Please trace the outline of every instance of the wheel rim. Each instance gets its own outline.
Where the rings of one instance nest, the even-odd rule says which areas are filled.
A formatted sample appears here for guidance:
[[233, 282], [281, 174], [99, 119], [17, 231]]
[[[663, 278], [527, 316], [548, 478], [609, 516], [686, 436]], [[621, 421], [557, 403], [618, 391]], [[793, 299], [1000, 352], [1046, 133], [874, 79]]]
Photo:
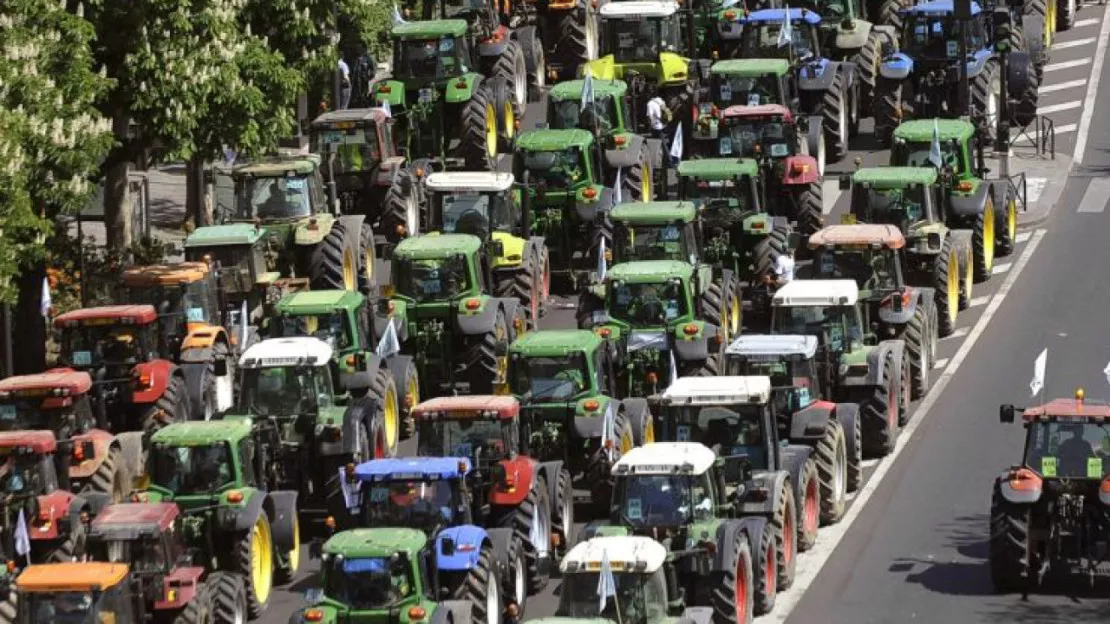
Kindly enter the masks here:
[[384, 433], [379, 430], [374, 437], [374, 448], [373, 455], [374, 459], [382, 459], [386, 458], [387, 454], [386, 450], [387, 446]]
[[410, 369], [410, 373], [407, 378], [406, 387], [406, 408], [410, 410], [414, 407], [419, 404], [420, 400], [419, 385], [417, 376], [414, 371]]
[[342, 269], [344, 286], [346, 290], [355, 290], [357, 286], [355, 262], [354, 256], [349, 250], [345, 250], [343, 256], [343, 260]]
[[847, 146], [849, 137], [848, 136], [848, 113], [846, 105], [847, 101], [842, 90], [839, 100], [840, 100], [840, 109], [838, 119], [839, 130], [841, 139], [845, 146]]
[[551, 282], [550, 267], [550, 262], [548, 257], [545, 253], [544, 257], [543, 270], [543, 294], [545, 301], [550, 295], [550, 286]]
[[259, 603], [266, 603], [270, 594], [272, 582], [272, 559], [270, 530], [264, 515], [260, 515], [252, 530], [251, 539], [251, 574], [252, 586], [255, 597]]
[[841, 504], [845, 499], [847, 494], [846, 487], [846, 475], [847, 455], [846, 446], [842, 437], [837, 448], [837, 460], [833, 476], [833, 489], [837, 504]]
[[641, 193], [642, 201], [650, 201], [652, 195], [653, 179], [652, 181], [653, 173], [650, 164], [642, 167], [641, 188]]
[[748, 585], [748, 571], [744, 563], [743, 557], [737, 557], [736, 572], [735, 603], [736, 606], [737, 622], [746, 622]]
[[973, 251], [969, 250], [966, 264], [965, 279], [965, 294], [970, 306], [970, 301], [973, 295], [974, 279], [974, 266], [973, 268], [974, 255]]
[[655, 442], [654, 427], [653, 419], [649, 417], [646, 418], [647, 422], [644, 428], [644, 444], [651, 444]]
[[413, 236], [419, 234], [419, 209], [415, 197], [410, 195], [406, 200], [406, 226], [408, 235]]
[[573, 516], [573, 492], [566, 492], [562, 504], [562, 510], [561, 525], [564, 548], [569, 548], [569, 542], [573, 528], [573, 524], [572, 520]]
[[764, 581], [767, 588], [766, 595], [770, 596], [776, 594], [777, 574], [775, 551], [773, 544], [769, 544], [766, 548], [766, 555], [764, 563]]
[[892, 431], [897, 421], [900, 396], [899, 398], [897, 395], [896, 389], [901, 380], [888, 380], [888, 425]]
[[597, 25], [593, 16], [587, 11], [585, 15], [586, 53], [587, 60], [595, 60], [597, 57]]
[[390, 382], [387, 386], [384, 402], [385, 403], [383, 413], [384, 418], [385, 440], [386, 444], [389, 449], [395, 448], [397, 441], [399, 426], [399, 415], [397, 395], [395, 386]]
[[514, 85], [514, 97], [517, 104], [523, 109], [527, 106], [528, 100], [528, 94], [527, 73], [525, 60], [522, 51], [517, 56], [514, 65], [516, 70], [513, 81]]
[[620, 447], [621, 454], [622, 456], [630, 452], [634, 447], [634, 443], [631, 434], [627, 432], [622, 433]]
[[498, 144], [496, 114], [494, 107], [492, 103], [487, 103], [485, 115], [486, 117], [486, 147], [487, 155], [492, 159], [496, 158], [498, 151]]
[[784, 509], [783, 530], [784, 565], [789, 566], [793, 561], [795, 553], [794, 547], [794, 543], [796, 532], [795, 526], [794, 509], [792, 507]]
[[819, 174], [823, 177], [825, 172], [826, 154], [826, 147], [824, 135], [822, 133], [818, 140], [818, 144], [817, 165]]
[[525, 569], [523, 562], [518, 556], [515, 562], [514, 581], [514, 599], [518, 606], [523, 605], [527, 596]]
[[956, 254], [950, 253], [948, 263], [947, 290], [947, 310], [950, 323], [954, 323], [958, 313], [959, 305], [959, 264]]
[[729, 336], [731, 337], [739, 335], [740, 331], [740, 319], [742, 307], [738, 297], [735, 293], [730, 297], [729, 330]]
[[540, 509], [537, 508], [530, 537], [534, 548], [535, 548], [539, 557], [542, 558], [549, 556], [551, 540], [551, 520], [549, 515], [550, 511], [548, 508]]
[[506, 136], [509, 140], [512, 140], [515, 130], [515, 113], [512, 102], [505, 102], [504, 105], [503, 116], [505, 128]]
[[372, 283], [374, 274], [374, 256], [373, 251], [367, 248], [363, 256], [364, 268], [363, 272], [368, 284]]
[[989, 271], [993, 268], [995, 237], [995, 216], [992, 202], [988, 199], [985, 208], [983, 232], [983, 258], [985, 270]]
[[1007, 240], [1012, 246], [1016, 237], [1017, 219], [1017, 213], [1016, 200], [1011, 199], [1008, 205], [1007, 214]]
[[300, 556], [300, 549], [299, 520], [295, 514], [293, 520], [293, 542], [292, 549], [288, 554], [288, 559], [290, 571], [294, 573], [299, 570]]
[[541, 89], [546, 88], [546, 66], [545, 53], [542, 46], [535, 48], [536, 52], [536, 59], [535, 82], [537, 87]]
[[804, 528], [807, 534], [817, 531], [819, 514], [817, 484], [812, 478], [807, 485], [805, 507], [805, 524]]
[[991, 79], [990, 92], [987, 99], [987, 111], [986, 111], [988, 119], [993, 123], [997, 116], [999, 95], [1000, 87], [1000, 83], [997, 77]]
[[489, 570], [487, 582], [487, 600], [486, 598], [487, 618], [491, 624], [500, 624], [501, 618], [501, 602], [495, 576], [493, 572]]

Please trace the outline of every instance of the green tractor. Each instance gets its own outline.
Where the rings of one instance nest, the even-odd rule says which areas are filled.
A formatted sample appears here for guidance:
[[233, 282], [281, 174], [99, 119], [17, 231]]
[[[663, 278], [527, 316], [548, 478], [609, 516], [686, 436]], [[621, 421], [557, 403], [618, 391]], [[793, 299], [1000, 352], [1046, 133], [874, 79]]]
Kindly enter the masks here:
[[[928, 159], [935, 139], [938, 143], [942, 162], [938, 168], [944, 174], [947, 192], [942, 210], [948, 227], [972, 230], [973, 274], [975, 283], [990, 280], [996, 256], [1009, 256], [1016, 246], [1018, 216], [1017, 193], [1009, 179], [985, 179], [989, 171], [984, 164], [984, 147], [975, 125], [966, 120], [926, 119], [903, 122], [894, 130], [890, 165], [917, 167], [936, 166]], [[965, 292], [965, 296], [970, 300], [971, 292]]]
[[309, 291], [287, 295], [275, 305], [273, 314], [268, 320], [266, 332], [270, 337], [289, 337], [308, 336], [324, 341], [333, 351], [330, 363], [336, 397], [347, 395], [347, 389], [341, 386], [343, 379], [363, 373], [370, 375], [367, 389], [354, 392], [355, 396], [367, 396], [380, 404], [383, 412], [387, 454], [396, 454], [399, 441], [412, 437], [415, 425], [410, 411], [420, 402], [419, 374], [411, 356], [385, 351], [392, 347], [376, 332], [373, 307], [361, 294], [342, 291]]
[[506, 364], [509, 343], [530, 328], [524, 310], [517, 299], [490, 295], [494, 283], [481, 239], [468, 234], [433, 234], [404, 239], [394, 250], [391, 270], [393, 285], [383, 287], [383, 297], [375, 314], [376, 334], [384, 336], [392, 324], [401, 353], [412, 357], [419, 375], [421, 396], [430, 397], [453, 394], [465, 385], [468, 394], [504, 394], [507, 389]]
[[691, 154], [712, 157], [718, 155], [719, 122], [721, 112], [733, 106], [759, 106], [769, 104], [777, 104], [797, 113], [801, 104], [794, 75], [787, 60], [775, 58], [764, 59], [750, 58], [739, 58], [717, 61], [710, 67], [708, 86], [700, 95], [696, 120], [687, 143]]
[[[423, 622], [467, 623], [486, 613], [489, 604], [499, 604], [500, 589], [487, 559], [485, 568], [475, 566], [466, 579], [473, 589], [460, 600], [443, 600], [446, 588], [442, 587], [438, 575], [430, 572], [437, 569], [434, 561], [445, 555], [439, 551], [444, 545], [436, 540], [430, 540], [422, 530], [411, 528], [362, 528], [337, 533], [319, 547], [322, 588], [312, 588], [305, 594], [310, 605], [291, 615], [290, 624], [393, 621], [407, 624]], [[500, 622], [499, 613], [492, 613], [483, 621]]]
[[561, 461], [572, 477], [583, 488], [591, 491], [591, 500], [603, 509], [611, 494], [610, 469], [613, 462], [636, 446], [655, 440], [653, 420], [645, 400], [638, 398], [619, 399], [613, 346], [593, 332], [582, 330], [544, 330], [530, 333], [514, 341], [509, 351], [509, 374], [511, 390], [520, 402], [522, 448], [527, 448], [528, 456], [542, 462]]
[[931, 286], [936, 293], [937, 332], [940, 337], [948, 336], [955, 330], [958, 313], [970, 305], [970, 300], [965, 293], [970, 293], [973, 285], [972, 230], [950, 229], [943, 218], [948, 193], [944, 178], [931, 167], [875, 167], [858, 169], [854, 174], [840, 176], [841, 190], [852, 190], [850, 210], [844, 221], [894, 225], [899, 228], [906, 241], [901, 255], [907, 282], [919, 286]]
[[227, 571], [245, 575], [248, 613], [252, 619], [263, 616], [273, 596], [275, 582], [290, 582], [300, 567], [300, 538], [296, 491], [267, 491], [263, 479], [272, 449], [257, 443], [250, 418], [173, 423], [151, 436], [145, 490], [132, 496], [136, 502], [175, 502], [181, 511], [182, 534], [191, 549], [198, 553], [193, 558], [210, 571]]
[[268, 247], [264, 255], [266, 270], [277, 272], [283, 277], [306, 277], [314, 289], [341, 289], [371, 292], [376, 288], [374, 272], [375, 240], [371, 224], [364, 215], [342, 215], [337, 198], [328, 196], [321, 174], [321, 158], [317, 155], [280, 155], [255, 162], [215, 167], [211, 174], [216, 192], [214, 211], [216, 225], [201, 227], [190, 234], [185, 248], [253, 245], [261, 233]]

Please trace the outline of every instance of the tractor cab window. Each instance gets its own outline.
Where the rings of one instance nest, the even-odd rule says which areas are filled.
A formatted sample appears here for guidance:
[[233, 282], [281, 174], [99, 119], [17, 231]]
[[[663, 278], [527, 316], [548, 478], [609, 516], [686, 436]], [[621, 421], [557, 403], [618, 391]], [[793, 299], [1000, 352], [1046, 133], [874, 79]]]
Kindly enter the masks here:
[[633, 226], [625, 224], [618, 224], [614, 240], [614, 257], [617, 262], [623, 262], [645, 260], [672, 260], [685, 262], [689, 260], [690, 250], [694, 248], [693, 241], [687, 240], [685, 223], [674, 223], [663, 225], [655, 225]]
[[868, 223], [884, 223], [898, 226], [903, 230], [923, 219], [929, 214], [928, 208], [931, 207], [930, 198], [923, 185], [918, 184], [899, 188], [887, 188], [859, 187], [854, 192], [858, 194], [857, 205], [864, 204], [863, 216]]
[[215, 268], [214, 272], [218, 277], [220, 285], [228, 294], [245, 294], [253, 289], [256, 272], [265, 271], [266, 265], [264, 251], [261, 246], [228, 245], [224, 246], [186, 248], [185, 255], [187, 261], [203, 261], [206, 256], [211, 260]]
[[[568, 574], [562, 579], [559, 602], [555, 615], [560, 617], [590, 619], [599, 618], [615, 622], [620, 621], [627, 624], [644, 624], [666, 620], [668, 615], [666, 584], [662, 569], [650, 574], [612, 570], [616, 588], [616, 597], [606, 601], [605, 609], [599, 612], [599, 601], [597, 589], [599, 584], [599, 566], [592, 562], [587, 566], [590, 571]], [[620, 614], [616, 613], [619, 604]]]
[[6, 496], [17, 497], [28, 497], [46, 491], [46, 485], [40, 462], [42, 458], [28, 449], [2, 449], [1, 453], [8, 454], [0, 472], [0, 491]]
[[63, 358], [72, 366], [82, 368], [99, 366], [103, 364], [121, 364], [132, 365], [144, 360], [149, 354], [150, 328], [138, 325], [102, 324], [93, 324], [86, 322], [75, 327], [65, 327], [62, 333], [62, 348]]
[[312, 201], [309, 176], [301, 175], [291, 175], [280, 177], [244, 177], [236, 180], [236, 205], [235, 218], [242, 220], [260, 219], [264, 221], [292, 219], [307, 217], [312, 213]]
[[590, 388], [588, 365], [585, 354], [577, 350], [565, 356], [527, 356], [516, 354], [512, 356], [510, 364], [511, 368], [510, 381], [512, 393], [520, 396], [527, 395], [530, 402], [554, 402], [567, 401]]
[[181, 331], [185, 323], [202, 323], [211, 324], [219, 322], [216, 318], [217, 304], [215, 300], [214, 284], [205, 278], [180, 286], [131, 286], [127, 288], [126, 301], [135, 304], [148, 304], [153, 306], [159, 314], [159, 322], [163, 327], [165, 333]]
[[[439, 4], [441, 8], [440, 18], [445, 19], [467, 19], [470, 21], [476, 21], [485, 12], [489, 11], [489, 5], [481, 0], [441, 0]], [[435, 4], [429, 3], [433, 8]]]
[[685, 177], [681, 178], [682, 199], [694, 201], [702, 204], [703, 209], [709, 209], [709, 213], [704, 215], [707, 220], [716, 221], [725, 216], [714, 212], [722, 210], [727, 213], [746, 216], [754, 204], [754, 190], [751, 178], [745, 176], [736, 178], [723, 180], [710, 180]]
[[721, 108], [737, 105], [756, 106], [770, 104], [784, 104], [782, 95], [780, 91], [780, 77], [770, 74], [756, 76], [745, 76], [723, 75], [714, 76], [712, 91], [712, 102]]
[[687, 313], [686, 299], [681, 280], [676, 279], [664, 282], [632, 283], [615, 281], [610, 284], [608, 306], [609, 314], [614, 318], [624, 321], [637, 328], [663, 326]]
[[442, 301], [452, 298], [466, 291], [469, 287], [466, 257], [462, 255], [454, 255], [444, 258], [415, 259], [402, 257], [395, 261], [395, 279], [397, 292], [418, 302]]
[[93, 560], [124, 563], [129, 564], [133, 573], [144, 575], [164, 575], [167, 569], [167, 563], [166, 552], [160, 540], [152, 539], [127, 539], [123, 540], [97, 540], [90, 543]]
[[516, 224], [513, 218], [513, 202], [505, 193], [455, 192], [435, 196], [440, 205], [444, 232], [471, 234], [483, 240], [489, 239], [491, 231], [505, 231], [513, 229]]
[[234, 480], [232, 455], [228, 442], [218, 442], [208, 445], [186, 446], [171, 446], [163, 444], [154, 444], [151, 453], [151, 477], [153, 485], [177, 495], [204, 494], [214, 494], [223, 487], [231, 484]]
[[[892, 148], [891, 166], [929, 167], [935, 166], [929, 158], [932, 145], [932, 140], [908, 142], [896, 139]], [[944, 167], [948, 167], [958, 173], [970, 170], [966, 163], [958, 143], [954, 141], [940, 141], [941, 159]]]
[[597, 98], [583, 108], [579, 99], [573, 98], [552, 103], [551, 128], [556, 129], [574, 129], [579, 128], [591, 131], [597, 130], [601, 134], [608, 134], [616, 123], [612, 102], [615, 98]]
[[27, 601], [26, 609], [20, 604], [20, 611], [26, 619], [21, 617], [19, 621], [31, 624], [114, 624], [134, 621], [128, 596], [125, 591], [126, 582], [102, 591], [95, 599], [93, 593], [87, 592], [60, 591], [56, 592], [32, 592], [22, 595], [20, 602]]
[[863, 337], [861, 320], [857, 308], [850, 306], [774, 306], [772, 313], [772, 334], [813, 335], [822, 340], [821, 346], [836, 352], [851, 350], [853, 344], [861, 341]]
[[[47, 405], [66, 399], [60, 398], [37, 396], [20, 396], [14, 395], [0, 401], [0, 431], [48, 430], [57, 430], [63, 427], [65, 423], [73, 420], [72, 411], [55, 407], [47, 407]], [[76, 397], [73, 401], [81, 401]]]
[[523, 167], [529, 172], [533, 182], [542, 187], [561, 190], [565, 190], [580, 180], [589, 179], [589, 173], [586, 169], [585, 161], [577, 147], [571, 147], [560, 151], [525, 152], [523, 156]]
[[334, 160], [329, 161], [334, 175], [341, 175], [362, 173], [381, 161], [376, 123], [367, 121], [344, 129], [326, 129], [319, 132], [317, 150], [323, 154], [326, 161], [334, 154]]
[[434, 39], [397, 41], [394, 65], [394, 74], [397, 79], [413, 78], [418, 79], [453, 77], [466, 73], [466, 54], [463, 48], [466, 42], [449, 35]]
[[348, 607], [353, 611], [364, 611], [386, 609], [410, 597], [416, 588], [412, 574], [412, 566], [406, 555], [398, 554], [389, 558], [354, 558], [330, 557], [324, 567], [324, 594], [329, 598]]
[[851, 249], [841, 248], [821, 248], [815, 251], [814, 272], [817, 277], [831, 279], [853, 279], [861, 291], [889, 291], [897, 288], [894, 252], [888, 249], [873, 250], [869, 248]]
[[335, 350], [341, 350], [353, 347], [351, 338], [354, 334], [347, 315], [344, 311], [337, 311], [329, 314], [305, 315], [284, 315], [275, 318], [272, 327], [274, 337], [292, 337], [305, 336], [317, 338], [327, 343]]
[[793, 128], [778, 118], [764, 119], [741, 118], [726, 123], [726, 131], [721, 133], [718, 139], [719, 153], [723, 156], [754, 158], [757, 154], [757, 145], [760, 152], [774, 158], [784, 158], [794, 153], [795, 138]]
[[375, 481], [364, 485], [364, 509], [368, 526], [405, 526], [421, 529], [430, 534], [454, 523], [463, 510], [461, 498], [456, 489], [457, 480], [442, 480], [428, 481], [399, 479], [390, 481]]
[[289, 367], [242, 368], [237, 411], [263, 417], [293, 417], [305, 414], [316, 414], [322, 403], [331, 404], [331, 386], [326, 366], [299, 366]]
[[787, 36], [782, 33], [784, 22], [763, 21], [745, 25], [741, 43], [741, 50], [737, 58], [775, 58], [790, 59], [794, 57], [801, 59], [816, 57], [817, 44], [814, 30], [802, 20], [792, 20], [789, 36], [789, 43], [786, 42]]
[[506, 440], [508, 436], [507, 425], [500, 420], [492, 418], [474, 417], [472, 418], [436, 419], [421, 420], [418, 433], [418, 446], [417, 455], [436, 457], [467, 457], [476, 466], [481, 462], [496, 461], [507, 456]]
[[[906, 15], [902, 39], [904, 52], [911, 58], [938, 60], [949, 60], [959, 58], [959, 39], [957, 35], [957, 22], [953, 14], [925, 14], [913, 12]], [[965, 33], [969, 53], [981, 49], [986, 45], [981, 21], [972, 21]]]
[[713, 515], [714, 503], [707, 473], [700, 475], [665, 474], [661, 475], [636, 475], [617, 478], [613, 500], [619, 511], [621, 524], [637, 528], [676, 527], [707, 519]]
[[680, 28], [678, 19], [662, 18], [626, 18], [605, 20], [607, 50], [613, 54], [617, 63], [651, 62], [656, 63], [661, 52], [679, 52]]
[[1028, 429], [1024, 465], [1038, 472], [1046, 478], [1068, 478], [1100, 480], [1110, 473], [1110, 425], [1070, 419], [1061, 418], [1034, 422]]

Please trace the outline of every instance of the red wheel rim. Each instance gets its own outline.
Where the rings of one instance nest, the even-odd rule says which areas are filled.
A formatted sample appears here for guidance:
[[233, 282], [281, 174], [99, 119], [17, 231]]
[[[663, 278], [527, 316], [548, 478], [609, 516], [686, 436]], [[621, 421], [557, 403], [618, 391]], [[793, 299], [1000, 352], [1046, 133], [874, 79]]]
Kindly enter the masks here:
[[384, 433], [378, 431], [375, 437], [375, 442], [374, 455], [375, 459], [382, 459], [386, 457], [385, 446]]
[[764, 572], [766, 588], [766, 594], [769, 596], [776, 593], [776, 585], [777, 577], [776, 560], [774, 544], [772, 543], [766, 547], [767, 553], [765, 563], [765, 568]]
[[807, 485], [804, 515], [805, 515], [805, 523], [804, 528], [807, 533], [817, 531], [818, 519], [817, 485], [814, 480], [810, 480]]
[[794, 555], [794, 541], [795, 537], [794, 518], [794, 511], [792, 508], [784, 509], [783, 541], [784, 549], [784, 563], [788, 566], [792, 563]]
[[745, 622], [747, 611], [747, 595], [748, 583], [747, 570], [745, 566], [743, 557], [738, 556], [738, 560], [736, 566], [736, 581], [735, 588], [736, 594], [735, 601], [737, 616], [737, 622]]
[[888, 424], [892, 429], [897, 421], [898, 407], [896, 394], [894, 385], [890, 385], [888, 392]]

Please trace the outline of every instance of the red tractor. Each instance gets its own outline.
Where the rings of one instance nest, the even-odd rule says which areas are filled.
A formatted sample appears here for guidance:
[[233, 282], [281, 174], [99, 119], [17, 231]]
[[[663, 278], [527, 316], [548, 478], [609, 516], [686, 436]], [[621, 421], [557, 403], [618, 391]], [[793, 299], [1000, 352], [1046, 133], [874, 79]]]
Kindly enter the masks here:
[[[58, 361], [70, 368], [87, 372], [92, 378], [92, 406], [97, 426], [114, 432], [141, 431], [148, 436], [168, 423], [186, 419], [190, 408], [184, 373], [178, 365], [158, 355], [171, 352], [170, 341], [177, 339], [177, 335], [168, 335], [160, 330], [159, 314], [152, 305], [119, 305], [80, 309], [63, 314], [55, 319], [55, 326], [60, 332], [61, 354]], [[216, 362], [218, 376], [226, 373], [226, 361]]]

